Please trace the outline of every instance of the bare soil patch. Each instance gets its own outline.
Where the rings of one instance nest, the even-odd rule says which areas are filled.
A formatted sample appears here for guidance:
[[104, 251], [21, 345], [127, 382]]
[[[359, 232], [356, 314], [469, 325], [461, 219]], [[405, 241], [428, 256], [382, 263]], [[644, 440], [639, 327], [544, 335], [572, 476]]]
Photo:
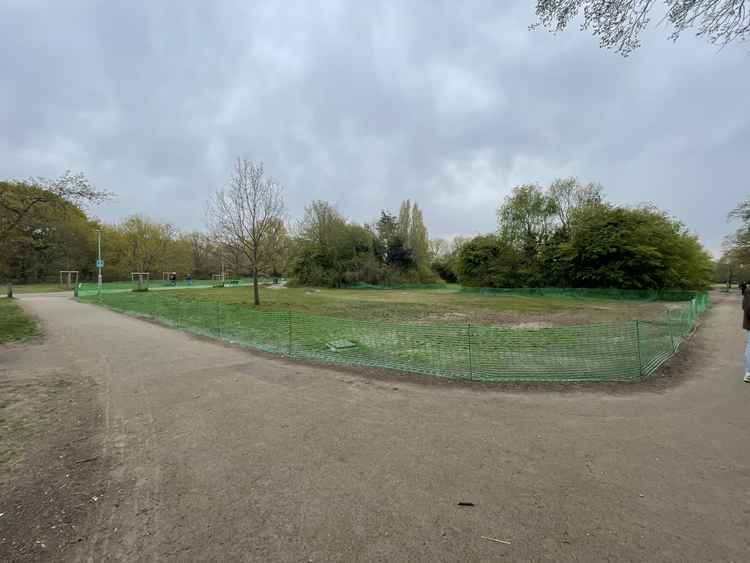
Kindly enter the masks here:
[[[63, 369], [38, 371], [32, 374], [7, 371], [0, 369], [0, 561], [29, 561], [68, 558], [74, 545], [85, 539], [87, 522], [102, 491], [105, 460], [101, 458], [98, 449], [102, 413], [97, 396], [97, 386], [92, 378], [73, 374]], [[17, 348], [12, 352], [33, 353], [32, 346], [25, 349]]]

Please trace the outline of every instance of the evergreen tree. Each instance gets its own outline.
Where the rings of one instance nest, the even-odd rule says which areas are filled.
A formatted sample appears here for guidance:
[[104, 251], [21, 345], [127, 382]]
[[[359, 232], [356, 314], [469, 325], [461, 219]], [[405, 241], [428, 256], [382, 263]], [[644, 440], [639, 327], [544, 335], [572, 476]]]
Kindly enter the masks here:
[[397, 228], [397, 233], [404, 242], [406, 248], [409, 249], [411, 220], [411, 203], [409, 199], [406, 199], [401, 205], [398, 217]]

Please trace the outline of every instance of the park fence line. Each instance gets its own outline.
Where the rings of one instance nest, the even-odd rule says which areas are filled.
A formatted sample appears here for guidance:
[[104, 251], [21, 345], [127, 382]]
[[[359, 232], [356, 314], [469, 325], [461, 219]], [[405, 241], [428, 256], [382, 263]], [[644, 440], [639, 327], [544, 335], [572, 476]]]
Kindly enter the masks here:
[[678, 351], [711, 303], [706, 293], [698, 293], [680, 306], [668, 309], [659, 319], [533, 329], [472, 325], [445, 325], [413, 324], [334, 318], [288, 310], [266, 311], [236, 304], [172, 295], [167, 292], [108, 292], [79, 295], [79, 300], [98, 304], [116, 311], [162, 323], [182, 330], [296, 359], [390, 369], [472, 381], [639, 381], [649, 376]]
[[672, 289], [628, 289], [606, 288], [556, 288], [544, 287], [500, 288], [461, 286], [457, 287], [449, 284], [413, 284], [377, 285], [360, 283], [343, 286], [344, 289], [379, 290], [444, 290], [449, 292], [466, 293], [473, 293], [485, 295], [506, 295], [536, 297], [564, 297], [586, 299], [632, 300], [643, 301], [688, 301], [701, 293], [692, 290]]

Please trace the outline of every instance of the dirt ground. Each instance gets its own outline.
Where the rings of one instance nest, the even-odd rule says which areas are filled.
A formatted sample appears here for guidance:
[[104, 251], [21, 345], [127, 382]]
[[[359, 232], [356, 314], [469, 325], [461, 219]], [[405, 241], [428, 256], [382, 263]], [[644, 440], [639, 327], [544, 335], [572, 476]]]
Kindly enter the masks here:
[[13, 460], [0, 466], [0, 560], [106, 560], [422, 561], [749, 561], [747, 539], [750, 526], [750, 385], [742, 382], [743, 334], [739, 327], [738, 296], [722, 296], [693, 340], [654, 384], [540, 389], [424, 384], [422, 378], [360, 374], [356, 371], [297, 364], [225, 346], [74, 301], [63, 295], [24, 296], [22, 304], [42, 320], [46, 333], [44, 342], [0, 350], [0, 390], [13, 404], [2, 412], [44, 414], [14, 438], [0, 437]]
[[[684, 303], [672, 303], [652, 301], [565, 297], [550, 295], [544, 297], [512, 294], [486, 294], [448, 290], [368, 290], [285, 288], [281, 290], [261, 287], [261, 309], [286, 312], [290, 310], [308, 314], [347, 319], [403, 323], [464, 325], [468, 322], [480, 325], [533, 328], [656, 319], [661, 317], [668, 308], [684, 307]], [[162, 294], [142, 294], [140, 298], [156, 300], [166, 295], [182, 299], [229, 303], [252, 306], [252, 295], [246, 288], [202, 289], [170, 291]]]

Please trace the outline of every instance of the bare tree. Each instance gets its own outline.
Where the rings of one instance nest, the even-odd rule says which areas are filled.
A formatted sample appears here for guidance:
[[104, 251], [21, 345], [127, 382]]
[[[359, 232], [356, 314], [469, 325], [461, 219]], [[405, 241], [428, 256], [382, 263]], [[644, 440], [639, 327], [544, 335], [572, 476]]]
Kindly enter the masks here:
[[[601, 46], [615, 50], [625, 56], [640, 46], [640, 33], [649, 25], [656, 0], [536, 0], [536, 13], [540, 21], [531, 27], [543, 26], [553, 31], [563, 31], [580, 13], [583, 17], [582, 29], [591, 29], [594, 35], [599, 37]], [[696, 27], [696, 34], [705, 38], [712, 44], [724, 45], [733, 41], [746, 39], [750, 33], [750, 15], [746, 0], [663, 0], [665, 12], [663, 19], [671, 23], [673, 30], [669, 38], [676, 41], [684, 30]]]
[[559, 221], [560, 225], [564, 231], [568, 230], [572, 214], [576, 211], [591, 205], [601, 203], [603, 199], [603, 189], [601, 185], [594, 183], [590, 183], [586, 185], [580, 184], [574, 176], [569, 178], [559, 179], [554, 180], [547, 190], [548, 197], [554, 204], [554, 209]]
[[271, 179], [264, 177], [263, 163], [257, 164], [243, 158], [237, 158], [228, 188], [217, 192], [209, 203], [208, 211], [210, 223], [214, 232], [223, 243], [241, 249], [251, 264], [253, 279], [254, 305], [260, 305], [258, 274], [260, 267], [269, 260], [271, 251], [275, 244], [274, 238], [279, 234], [278, 224], [282, 221], [285, 209], [282, 187]]

